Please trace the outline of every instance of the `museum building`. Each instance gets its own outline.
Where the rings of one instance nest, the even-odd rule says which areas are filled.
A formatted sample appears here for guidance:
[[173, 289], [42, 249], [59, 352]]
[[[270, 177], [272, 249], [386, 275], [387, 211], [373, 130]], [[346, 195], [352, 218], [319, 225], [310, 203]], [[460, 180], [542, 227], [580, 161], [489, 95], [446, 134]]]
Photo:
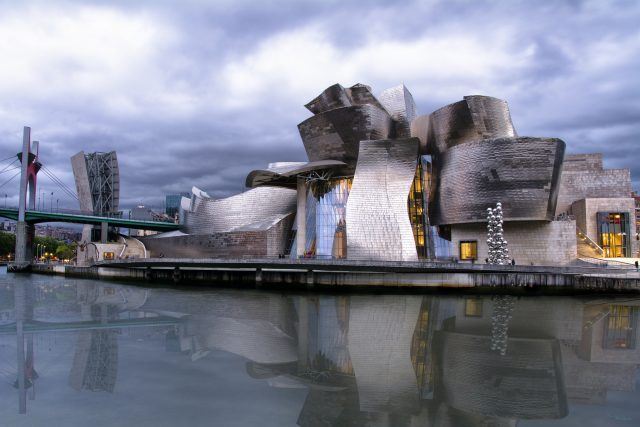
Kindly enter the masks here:
[[336, 83], [304, 106], [313, 114], [297, 126], [309, 161], [271, 163], [264, 169], [251, 171], [246, 178], [247, 192], [219, 200], [194, 187], [190, 198], [183, 198], [180, 206], [181, 230], [142, 238], [151, 256], [182, 257], [271, 257], [399, 261], [446, 258], [469, 262], [484, 262], [488, 256], [486, 210], [501, 201], [504, 214], [504, 231], [511, 257], [520, 264], [566, 265], [577, 261], [638, 257], [639, 243], [629, 169], [604, 169], [601, 154], [565, 155], [565, 142], [556, 138], [518, 136], [506, 101], [486, 96], [470, 96], [426, 115], [418, 115], [413, 97], [403, 84], [373, 95], [369, 86], [359, 84], [346, 88]]

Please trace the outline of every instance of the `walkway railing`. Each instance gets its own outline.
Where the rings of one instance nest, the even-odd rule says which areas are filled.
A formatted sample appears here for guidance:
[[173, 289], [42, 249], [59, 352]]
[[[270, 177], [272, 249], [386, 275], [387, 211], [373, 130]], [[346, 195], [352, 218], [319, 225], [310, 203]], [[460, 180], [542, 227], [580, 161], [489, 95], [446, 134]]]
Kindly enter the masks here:
[[599, 253], [599, 254], [604, 256], [605, 252], [603, 248], [601, 247], [594, 241], [576, 225], [576, 232], [577, 236], [583, 240]]

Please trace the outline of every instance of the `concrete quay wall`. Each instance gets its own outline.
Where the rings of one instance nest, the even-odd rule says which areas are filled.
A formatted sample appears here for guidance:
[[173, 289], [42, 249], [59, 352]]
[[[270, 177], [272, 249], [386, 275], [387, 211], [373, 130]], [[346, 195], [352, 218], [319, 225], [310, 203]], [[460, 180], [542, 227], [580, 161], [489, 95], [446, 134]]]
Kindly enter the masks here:
[[474, 271], [469, 269], [458, 271], [449, 268], [433, 269], [429, 271], [337, 271], [313, 269], [237, 268], [173, 267], [113, 267], [102, 265], [89, 267], [34, 265], [31, 272], [47, 274], [61, 274], [73, 277], [107, 280], [130, 281], [148, 284], [165, 284], [181, 286], [216, 285], [231, 287], [270, 287], [287, 290], [360, 291], [395, 291], [414, 292], [440, 290], [473, 292], [542, 293], [584, 293], [613, 292], [640, 293], [640, 274], [626, 271], [605, 271], [585, 273], [562, 271], [526, 271], [533, 268], [521, 268], [522, 271], [492, 271], [486, 268]]

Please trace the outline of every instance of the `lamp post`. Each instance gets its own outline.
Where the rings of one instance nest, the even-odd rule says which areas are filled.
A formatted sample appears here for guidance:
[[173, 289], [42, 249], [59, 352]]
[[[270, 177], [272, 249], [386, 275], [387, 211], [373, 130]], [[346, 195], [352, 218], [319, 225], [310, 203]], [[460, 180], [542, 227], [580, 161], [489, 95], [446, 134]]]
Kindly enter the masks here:
[[53, 204], [53, 197], [54, 193], [52, 190], [51, 194], [50, 203], [50, 212], [53, 212], [52, 206]]
[[5, 192], [5, 210], [7, 207], [7, 195]]

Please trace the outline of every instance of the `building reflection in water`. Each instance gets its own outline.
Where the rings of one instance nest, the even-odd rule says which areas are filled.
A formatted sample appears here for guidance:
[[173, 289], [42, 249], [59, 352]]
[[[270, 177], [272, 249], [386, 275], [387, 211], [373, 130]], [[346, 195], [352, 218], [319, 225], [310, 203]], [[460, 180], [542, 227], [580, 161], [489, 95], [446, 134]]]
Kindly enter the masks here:
[[[520, 420], [557, 419], [566, 417], [572, 404], [605, 405], [608, 391], [634, 391], [640, 354], [638, 346], [638, 299], [512, 298], [507, 315], [495, 316], [505, 307], [502, 298], [382, 295], [370, 296], [287, 296], [263, 292], [233, 291], [181, 292], [164, 289], [147, 289], [77, 281], [62, 287], [48, 288], [25, 281], [19, 285], [5, 285], [4, 291], [14, 291], [13, 317], [0, 324], [0, 334], [16, 336], [18, 412], [26, 412], [28, 398], [35, 399], [36, 384], [47, 379], [39, 375], [33, 337], [62, 330], [76, 333], [68, 384], [76, 391], [118, 393], [119, 342], [122, 331], [137, 328], [160, 328], [165, 337], [165, 351], [180, 352], [184, 364], [192, 364], [220, 350], [246, 358], [246, 375], [277, 389], [298, 389], [306, 395], [297, 420], [300, 426], [335, 425], [446, 426], [469, 425], [513, 426]], [[73, 293], [73, 306], [63, 315], [45, 307], [51, 293]], [[34, 306], [40, 307], [41, 316], [34, 315]]]

